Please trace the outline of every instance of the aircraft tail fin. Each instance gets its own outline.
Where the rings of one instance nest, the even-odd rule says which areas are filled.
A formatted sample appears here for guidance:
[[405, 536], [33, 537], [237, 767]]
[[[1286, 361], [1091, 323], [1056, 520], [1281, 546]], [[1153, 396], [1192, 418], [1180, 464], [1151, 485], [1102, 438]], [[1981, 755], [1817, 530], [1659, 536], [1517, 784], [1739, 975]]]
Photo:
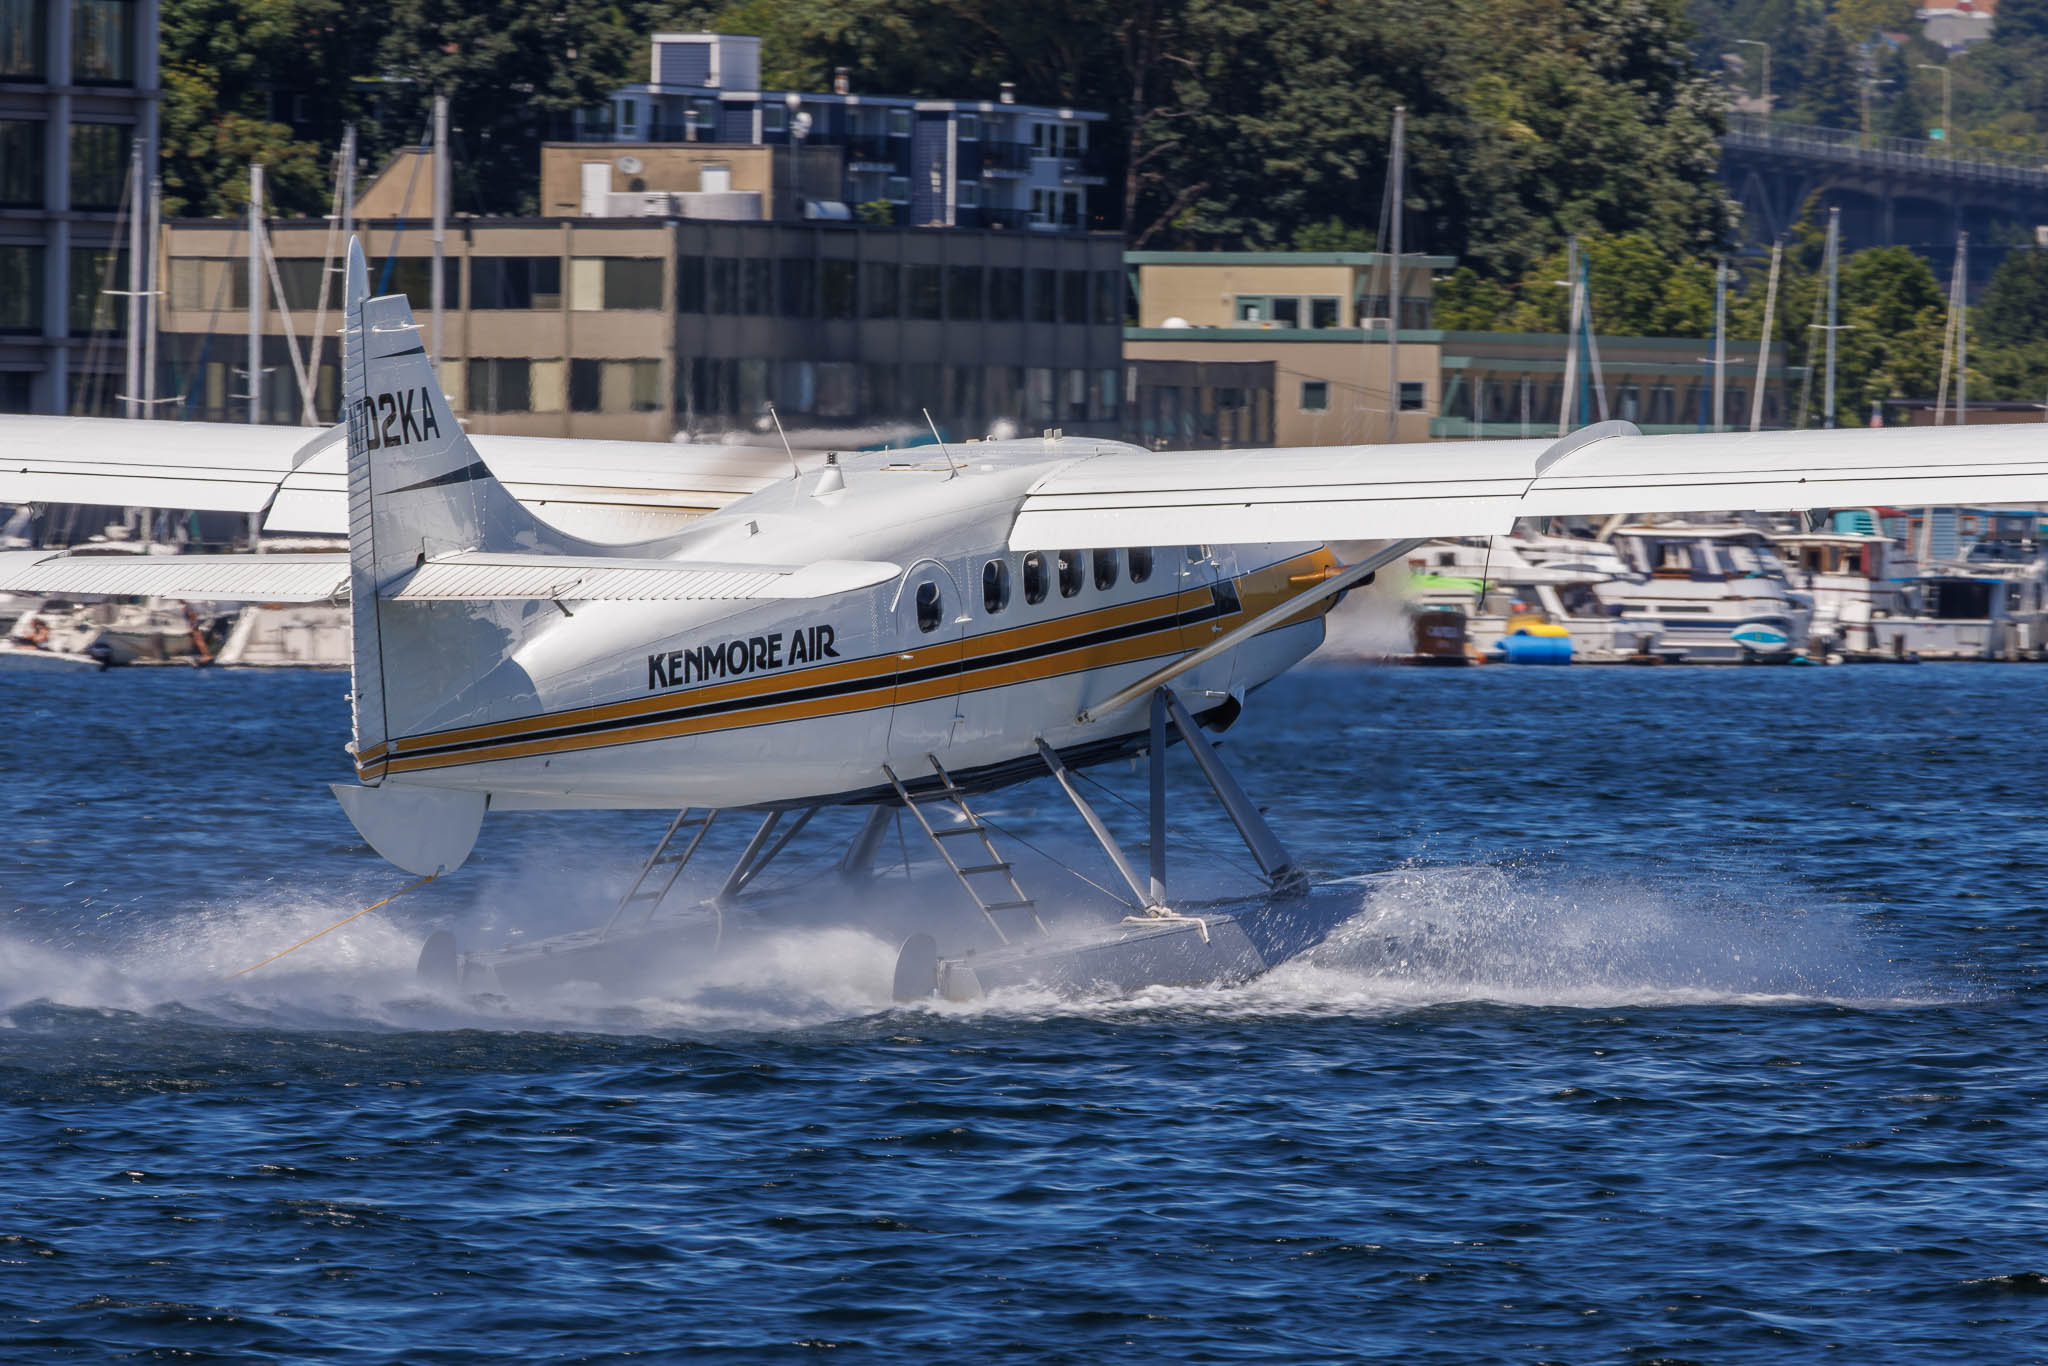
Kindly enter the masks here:
[[[355, 756], [360, 779], [371, 785], [385, 777], [388, 741], [423, 699], [453, 695], [484, 662], [463, 659], [452, 638], [433, 650], [430, 623], [399, 619], [384, 595], [393, 583], [433, 556], [466, 551], [560, 553], [582, 549], [530, 514], [493, 476], [456, 420], [405, 296], [369, 297], [367, 267], [359, 242], [350, 242], [347, 262], [344, 361], [353, 646]], [[407, 660], [403, 679], [391, 669], [395, 657]], [[413, 704], [395, 705], [394, 691], [411, 695]]]

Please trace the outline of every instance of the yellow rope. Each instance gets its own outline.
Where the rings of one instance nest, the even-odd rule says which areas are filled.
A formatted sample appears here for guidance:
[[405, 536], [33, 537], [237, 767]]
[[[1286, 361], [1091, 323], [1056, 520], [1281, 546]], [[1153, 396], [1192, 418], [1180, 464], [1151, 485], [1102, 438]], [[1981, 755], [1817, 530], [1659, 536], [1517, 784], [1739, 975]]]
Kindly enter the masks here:
[[403, 895], [427, 884], [439, 876], [438, 872], [426, 876], [377, 902], [261, 961], [220, 980], [226, 981], [250, 973], [277, 960], [327, 934], [385, 905]]

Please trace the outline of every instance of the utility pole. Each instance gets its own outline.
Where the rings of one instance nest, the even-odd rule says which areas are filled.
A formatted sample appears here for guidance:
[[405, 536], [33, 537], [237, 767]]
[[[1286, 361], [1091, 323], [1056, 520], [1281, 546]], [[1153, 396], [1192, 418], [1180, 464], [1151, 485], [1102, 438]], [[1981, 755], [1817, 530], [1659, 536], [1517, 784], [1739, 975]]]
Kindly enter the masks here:
[[447, 119], [447, 97], [436, 94], [433, 109], [434, 127], [433, 208], [431, 290], [431, 358], [438, 372], [443, 352], [444, 320], [445, 237], [448, 204]]
[[141, 401], [141, 316], [143, 297], [143, 215], [142, 208], [144, 139], [139, 136], [132, 139], [129, 181], [129, 219], [128, 306], [126, 320], [125, 411], [130, 420], [147, 415]]
[[1725, 257], [1717, 258], [1715, 277], [1715, 320], [1713, 398], [1714, 410], [1712, 430], [1720, 433], [1726, 429], [1725, 414], [1727, 267]]
[[1771, 50], [1769, 43], [1761, 40], [1745, 39], [1737, 39], [1736, 46], [1753, 45], [1762, 48], [1761, 79], [1761, 101], [1764, 107], [1764, 118], [1768, 121], [1772, 113], [1770, 73]]
[[1915, 63], [1916, 69], [1928, 69], [1937, 71], [1942, 77], [1943, 91], [1941, 139], [1946, 149], [1952, 149], [1954, 137], [1952, 122], [1952, 78], [1948, 67], [1944, 64], [1923, 63]]
[[1835, 427], [1836, 344], [1838, 305], [1839, 208], [1830, 208], [1825, 250], [1827, 279], [1826, 365], [1824, 403], [1824, 428], [1831, 430]]
[[264, 286], [261, 258], [263, 181], [265, 169], [259, 162], [250, 165], [250, 194], [247, 225], [248, 252], [247, 269], [247, 358], [248, 398], [247, 421], [251, 424], [261, 423], [262, 372], [261, 351]]
[[1400, 410], [1399, 350], [1402, 290], [1405, 107], [1396, 105], [1393, 111], [1390, 157], [1390, 252], [1391, 256], [1387, 353], [1387, 390], [1388, 394], [1387, 441], [1391, 444], [1398, 440], [1398, 422]]
[[1749, 431], [1760, 431], [1765, 391], [1768, 380], [1768, 368], [1776, 298], [1779, 282], [1783, 245], [1782, 240], [1774, 242], [1758, 356], [1755, 388], [1752, 399]]

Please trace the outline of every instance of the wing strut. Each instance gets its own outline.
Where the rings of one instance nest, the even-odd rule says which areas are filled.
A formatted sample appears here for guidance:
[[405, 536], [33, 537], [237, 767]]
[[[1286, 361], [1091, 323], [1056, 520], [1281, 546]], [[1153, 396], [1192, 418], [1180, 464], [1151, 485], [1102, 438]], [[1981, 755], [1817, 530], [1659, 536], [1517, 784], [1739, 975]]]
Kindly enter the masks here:
[[1239, 645], [1243, 641], [1282, 624], [1325, 599], [1348, 588], [1390, 562], [1427, 543], [1423, 538], [1392, 541], [1366, 558], [1196, 650], [1183, 655], [1079, 713], [1077, 722], [1088, 725], [1147, 695], [1182, 674]]

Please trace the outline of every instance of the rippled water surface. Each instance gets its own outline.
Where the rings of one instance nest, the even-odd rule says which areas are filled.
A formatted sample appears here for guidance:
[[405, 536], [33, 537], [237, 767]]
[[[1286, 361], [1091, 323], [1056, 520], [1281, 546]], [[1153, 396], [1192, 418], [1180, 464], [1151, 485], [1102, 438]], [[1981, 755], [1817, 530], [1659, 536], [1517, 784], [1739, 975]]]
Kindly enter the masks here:
[[[1937, 666], [1823, 670], [1306, 670], [1257, 695], [1226, 748], [1294, 851], [1328, 879], [1390, 869], [1328, 944], [1254, 983], [1069, 1002], [1027, 993], [971, 1005], [891, 1006], [892, 941], [834, 919], [836, 882], [784, 878], [811, 911], [650, 1000], [569, 988], [528, 1000], [432, 991], [412, 974], [420, 939], [443, 926], [480, 945], [600, 918], [661, 826], [658, 815], [493, 816], [470, 866], [251, 974], [226, 977], [405, 884], [357, 841], [324, 786], [344, 779], [345, 678], [168, 671], [0, 680], [0, 1359], [399, 1362], [676, 1360], [1642, 1362], [2011, 1362], [2048, 1360], [2048, 1151], [2044, 899], [2048, 668]], [[1193, 796], [1175, 806], [1179, 885], [1245, 886], [1226, 822]], [[993, 812], [1020, 841], [1076, 852], [1049, 790], [1002, 793]]]

